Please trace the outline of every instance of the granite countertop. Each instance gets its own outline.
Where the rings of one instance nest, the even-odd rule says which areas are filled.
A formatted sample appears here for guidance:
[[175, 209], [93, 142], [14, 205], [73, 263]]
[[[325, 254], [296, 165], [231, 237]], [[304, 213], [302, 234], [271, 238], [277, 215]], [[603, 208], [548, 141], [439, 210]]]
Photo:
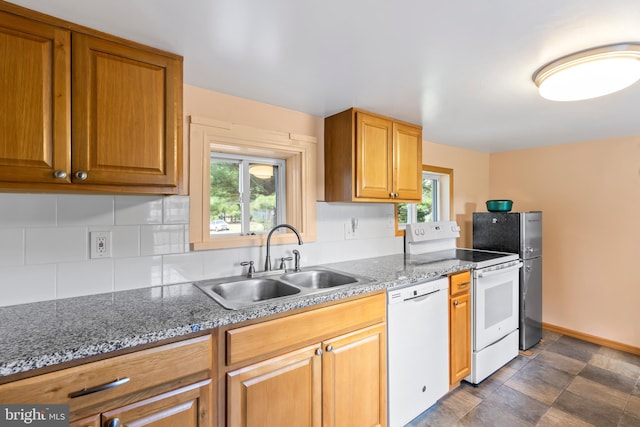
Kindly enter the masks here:
[[4, 307], [0, 307], [0, 378], [53, 365], [194, 333], [244, 321], [362, 294], [472, 268], [475, 264], [454, 259], [434, 262], [419, 256], [395, 255], [322, 265], [326, 267], [375, 279], [373, 282], [348, 286], [318, 294], [298, 297], [292, 296], [262, 303], [242, 310], [226, 310], [191, 283], [186, 283]]

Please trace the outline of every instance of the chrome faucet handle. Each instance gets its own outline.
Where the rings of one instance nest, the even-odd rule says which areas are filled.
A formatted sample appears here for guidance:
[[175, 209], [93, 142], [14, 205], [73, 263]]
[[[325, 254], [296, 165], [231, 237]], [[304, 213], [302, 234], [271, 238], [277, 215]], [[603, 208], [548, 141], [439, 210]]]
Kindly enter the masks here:
[[297, 272], [301, 270], [300, 267], [300, 252], [297, 250], [293, 250], [292, 252], [294, 255], [295, 260], [294, 263], [294, 271]]
[[245, 266], [249, 265], [249, 267], [247, 275], [248, 278], [253, 278], [255, 271], [254, 262], [252, 261], [245, 261], [240, 263], [241, 266]]
[[293, 258], [289, 256], [290, 257], [281, 257], [280, 260], [280, 264], [279, 269], [282, 270], [286, 270], [286, 263], [284, 262], [292, 260]]

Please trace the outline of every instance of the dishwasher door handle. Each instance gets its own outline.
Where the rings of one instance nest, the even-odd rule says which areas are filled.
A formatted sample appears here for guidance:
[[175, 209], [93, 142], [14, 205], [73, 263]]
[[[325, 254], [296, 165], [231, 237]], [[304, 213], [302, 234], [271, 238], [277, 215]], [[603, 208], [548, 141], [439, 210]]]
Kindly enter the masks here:
[[421, 302], [425, 300], [431, 296], [441, 291], [442, 290], [438, 289], [423, 295], [417, 296], [412, 298], [408, 298], [403, 301], [407, 302]]

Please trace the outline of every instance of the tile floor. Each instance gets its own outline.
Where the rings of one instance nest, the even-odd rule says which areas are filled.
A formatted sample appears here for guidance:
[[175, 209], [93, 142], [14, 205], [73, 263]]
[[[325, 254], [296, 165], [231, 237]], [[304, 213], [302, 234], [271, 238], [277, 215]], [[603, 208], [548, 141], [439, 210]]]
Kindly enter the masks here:
[[572, 427], [592, 426], [601, 427], [614, 426], [623, 427], [640, 426], [640, 356], [618, 351], [544, 330], [543, 340], [530, 350], [531, 354], [522, 353], [512, 361], [476, 387], [464, 382], [434, 405], [410, 423], [407, 427], [444, 426], [480, 426], [503, 427], [535, 426], [546, 427], [553, 426]]

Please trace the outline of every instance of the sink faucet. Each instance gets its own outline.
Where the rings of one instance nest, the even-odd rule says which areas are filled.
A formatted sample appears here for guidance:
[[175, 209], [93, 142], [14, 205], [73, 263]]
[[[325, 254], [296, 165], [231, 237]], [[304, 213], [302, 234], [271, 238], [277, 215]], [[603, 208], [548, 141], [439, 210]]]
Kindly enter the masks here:
[[296, 228], [288, 224], [280, 224], [273, 227], [268, 234], [267, 238], [266, 249], [265, 267], [265, 271], [271, 271], [270, 248], [270, 241], [271, 237], [275, 230], [279, 228], [288, 228], [296, 234], [298, 241], [298, 245], [302, 245], [303, 243], [300, 235]]

